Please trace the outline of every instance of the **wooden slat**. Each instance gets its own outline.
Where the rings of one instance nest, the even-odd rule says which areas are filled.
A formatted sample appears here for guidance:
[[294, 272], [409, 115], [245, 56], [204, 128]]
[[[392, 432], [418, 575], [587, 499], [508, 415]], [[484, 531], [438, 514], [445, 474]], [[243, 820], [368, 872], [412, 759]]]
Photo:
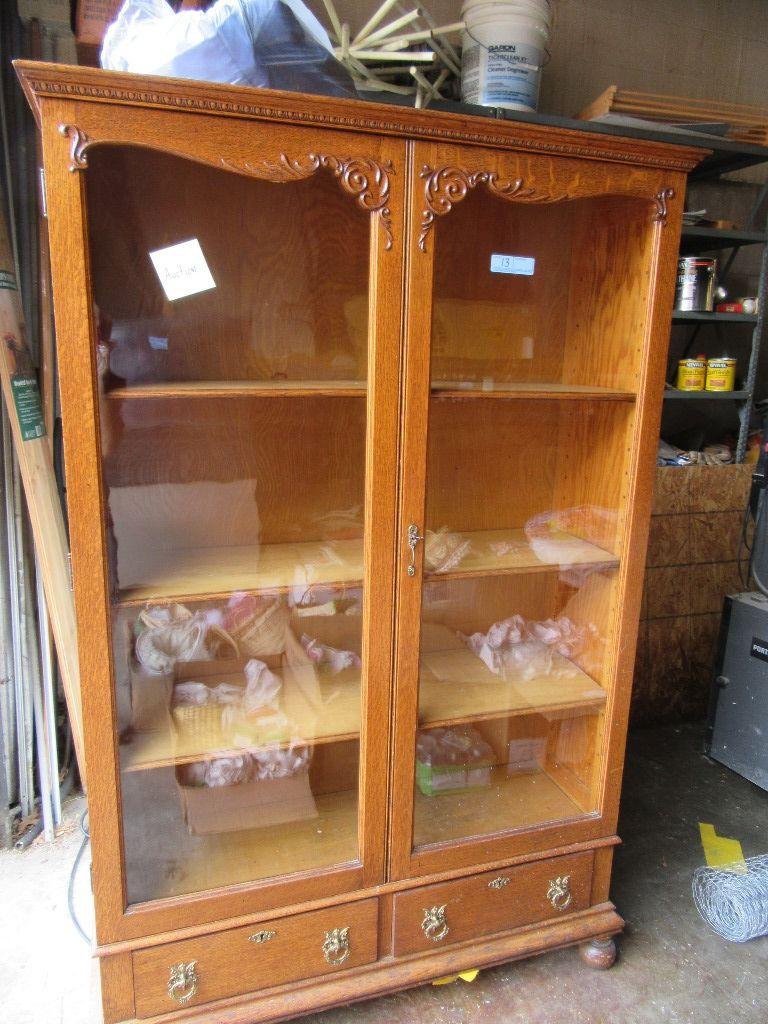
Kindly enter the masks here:
[[206, 380], [200, 381], [158, 382], [142, 383], [113, 389], [107, 392], [106, 397], [112, 400], [121, 400], [193, 397], [259, 397], [302, 397], [313, 396], [342, 397], [347, 396], [364, 397], [367, 389], [365, 381], [322, 380], [270, 381], [247, 381]]
[[45, 436], [24, 440], [13, 400], [11, 377], [16, 369], [16, 360], [10, 348], [12, 342], [20, 352], [27, 351], [21, 305], [15, 285], [14, 265], [4, 215], [0, 214], [0, 351], [0, 374], [4, 401], [7, 409], [26, 499], [64, 689], [81, 777], [85, 782], [85, 768], [79, 666], [76, 642], [77, 631], [73, 596], [70, 589], [69, 547], [55, 475], [49, 438]]
[[494, 382], [488, 385], [475, 382], [443, 381], [433, 381], [431, 386], [434, 398], [479, 398], [565, 400], [589, 400], [634, 401], [635, 396], [632, 392], [588, 385], [553, 383], [507, 382]]

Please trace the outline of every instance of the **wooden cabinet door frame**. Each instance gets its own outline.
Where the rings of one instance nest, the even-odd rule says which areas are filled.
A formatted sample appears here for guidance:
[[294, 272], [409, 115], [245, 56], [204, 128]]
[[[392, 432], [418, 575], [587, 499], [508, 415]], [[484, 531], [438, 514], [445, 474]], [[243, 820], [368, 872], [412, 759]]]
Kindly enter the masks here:
[[[114, 100], [39, 96], [48, 207], [66, 461], [66, 474], [88, 773], [97, 943], [103, 945], [336, 896], [381, 882], [385, 872], [387, 784], [390, 709], [394, 541], [404, 210], [404, 142], [382, 137], [271, 122], [240, 113], [187, 111], [154, 109], [151, 92]], [[244, 175], [283, 183], [329, 173], [370, 222], [368, 373], [364, 546], [365, 592], [363, 615], [363, 675], [358, 827], [360, 860], [325, 870], [310, 871], [127, 907], [123, 860], [119, 759], [115, 722], [108, 569], [104, 529], [106, 498], [101, 475], [101, 455], [86, 196], [89, 151], [100, 144], [144, 146]]]
[[[489, 864], [536, 851], [561, 849], [568, 845], [608, 837], [615, 831], [642, 585], [674, 279], [686, 177], [678, 172], [625, 164], [419, 141], [409, 145], [409, 206], [400, 497], [398, 533], [395, 651], [396, 688], [389, 877], [397, 879]], [[545, 203], [606, 195], [627, 196], [646, 200], [653, 234], [648, 297], [638, 379], [633, 432], [629, 440], [628, 477], [623, 496], [623, 549], [612, 628], [614, 650], [606, 705], [598, 812], [582, 818], [413, 850], [414, 764], [417, 726], [423, 560], [423, 543], [416, 546], [416, 575], [409, 576], [408, 528], [414, 523], [422, 533], [425, 524], [426, 458], [430, 386], [430, 354], [436, 220], [447, 215], [474, 190], [486, 189], [504, 202]]]

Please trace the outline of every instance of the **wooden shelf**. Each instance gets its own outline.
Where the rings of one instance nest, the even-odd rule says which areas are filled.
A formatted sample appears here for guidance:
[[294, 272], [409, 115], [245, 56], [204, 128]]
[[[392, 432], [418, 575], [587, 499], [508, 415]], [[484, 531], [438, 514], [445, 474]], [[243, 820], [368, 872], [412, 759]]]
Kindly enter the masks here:
[[506, 766], [498, 766], [492, 769], [490, 786], [457, 793], [446, 792], [434, 797], [426, 797], [416, 787], [414, 810], [414, 843], [416, 847], [448, 842], [524, 828], [551, 822], [569, 820], [584, 817], [586, 813], [543, 771], [508, 775]]
[[[286, 592], [294, 587], [317, 584], [335, 586], [360, 586], [363, 578], [363, 540], [344, 540], [271, 545], [168, 550], [159, 553], [153, 563], [151, 576], [120, 587], [119, 604], [125, 606], [184, 599], [195, 600], [226, 598], [234, 592]], [[523, 530], [493, 530], [462, 534], [473, 543], [471, 549], [456, 569], [445, 573], [425, 573], [425, 579], [449, 579], [507, 574], [558, 571], [563, 566], [592, 564], [612, 568], [619, 564], [615, 555], [589, 542], [562, 531], [554, 531], [542, 542], [538, 553], [533, 550]], [[488, 545], [502, 540], [513, 545], [509, 552], [501, 556], [495, 555]], [[545, 561], [541, 558], [545, 544], [553, 561]]]
[[[546, 538], [542, 538], [538, 553], [532, 548], [524, 530], [494, 530], [461, 534], [472, 542], [471, 549], [456, 568], [448, 572], [425, 572], [425, 577], [431, 579], [453, 579], [500, 575], [513, 573], [558, 572], [562, 566], [593, 564], [612, 568], [619, 564], [615, 555], [589, 542], [563, 531], [551, 531]], [[505, 555], [497, 555], [491, 550], [490, 544], [504, 541], [513, 546]], [[544, 562], [542, 555], [552, 559]]]
[[435, 399], [492, 398], [503, 399], [588, 400], [633, 402], [636, 396], [630, 392], [588, 385], [556, 383], [521, 382], [494, 382], [490, 384], [475, 382], [447, 381], [433, 381], [431, 387]]
[[171, 550], [159, 553], [153, 564], [153, 576], [123, 587], [120, 592], [120, 604], [127, 605], [178, 599], [225, 598], [237, 591], [252, 592], [285, 592], [294, 587], [314, 584], [345, 585], [360, 584], [363, 573], [363, 540], [341, 540], [282, 544]]
[[[291, 722], [291, 735], [311, 744], [332, 743], [358, 739], [360, 730], [360, 679], [324, 680], [321, 684], [321, 704], [313, 709], [305, 700], [293, 693], [288, 679], [284, 676], [284, 685], [281, 695], [281, 708]], [[177, 735], [172, 728], [169, 719], [166, 715], [157, 721], [157, 729], [132, 733], [129, 741], [121, 745], [121, 767], [124, 772], [133, 772], [197, 762], [206, 759], [241, 754], [243, 749], [223, 746], [213, 749]], [[275, 744], [282, 749], [291, 746], [291, 740]], [[255, 744], [249, 750], [258, 749]]]
[[299, 397], [316, 396], [323, 397], [366, 396], [366, 381], [321, 380], [281, 381], [247, 381], [208, 380], [204, 381], [165, 382], [142, 383], [110, 390], [105, 395], [110, 399], [148, 399], [190, 397]]
[[121, 785], [124, 803], [125, 854], [130, 904], [159, 899], [305, 871], [317, 870], [354, 861], [358, 854], [358, 801], [356, 791], [343, 791], [316, 795], [317, 818], [254, 829], [210, 835], [191, 835], [184, 821], [179, 791], [172, 768], [160, 772], [124, 774]]
[[582, 709], [592, 711], [600, 710], [605, 703], [606, 693], [595, 681], [572, 662], [557, 653], [553, 654], [552, 669], [548, 674], [526, 679], [502, 680], [491, 672], [480, 659], [464, 646], [454, 649], [422, 653], [419, 698], [419, 723], [422, 728], [435, 727], [536, 713]]

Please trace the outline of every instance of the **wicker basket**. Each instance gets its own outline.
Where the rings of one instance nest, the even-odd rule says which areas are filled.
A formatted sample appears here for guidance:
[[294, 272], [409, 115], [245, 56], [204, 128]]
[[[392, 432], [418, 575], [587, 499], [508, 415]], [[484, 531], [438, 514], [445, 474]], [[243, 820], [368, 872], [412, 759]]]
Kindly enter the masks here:
[[222, 705], [212, 703], [204, 705], [178, 705], [171, 708], [172, 719], [179, 739], [201, 751], [208, 750], [215, 750], [222, 745]]
[[265, 608], [256, 606], [251, 614], [242, 614], [235, 616], [229, 626], [232, 638], [236, 644], [242, 656], [253, 657], [262, 657], [283, 654], [286, 646], [286, 632], [288, 628], [290, 613], [286, 604], [279, 598]]

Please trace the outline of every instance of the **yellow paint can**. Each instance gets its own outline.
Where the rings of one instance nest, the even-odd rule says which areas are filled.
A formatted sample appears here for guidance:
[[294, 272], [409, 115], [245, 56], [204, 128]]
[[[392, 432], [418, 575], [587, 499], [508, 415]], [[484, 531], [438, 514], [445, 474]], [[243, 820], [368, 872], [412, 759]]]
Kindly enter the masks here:
[[733, 391], [735, 386], [735, 377], [736, 359], [729, 357], [720, 357], [718, 358], [711, 358], [707, 361], [705, 390], [713, 392], [722, 392]]
[[679, 391], [703, 391], [705, 387], [707, 360], [703, 354], [694, 358], [680, 359], [678, 367], [676, 386]]

